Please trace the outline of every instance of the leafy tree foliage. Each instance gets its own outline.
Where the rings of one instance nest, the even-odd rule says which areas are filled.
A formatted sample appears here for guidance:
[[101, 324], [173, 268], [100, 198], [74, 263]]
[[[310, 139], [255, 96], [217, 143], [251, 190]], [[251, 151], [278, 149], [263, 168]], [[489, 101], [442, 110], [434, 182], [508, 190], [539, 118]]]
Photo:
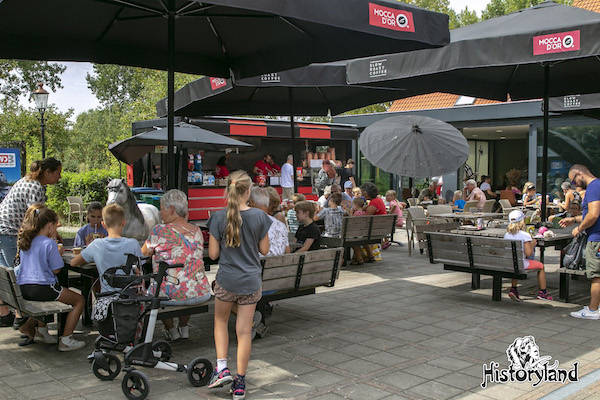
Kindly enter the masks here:
[[43, 82], [45, 86], [53, 90], [62, 88], [61, 75], [67, 67], [61, 64], [42, 61], [8, 60], [6, 59], [0, 59], [0, 111], [7, 106], [17, 104], [20, 96], [29, 95], [37, 86], [37, 82]]
[[[545, 0], [490, 0], [490, 1], [482, 13], [482, 19], [488, 19], [504, 15], [526, 8], [537, 5]], [[554, 0], [558, 3], [570, 5], [572, 4], [572, 0]]]

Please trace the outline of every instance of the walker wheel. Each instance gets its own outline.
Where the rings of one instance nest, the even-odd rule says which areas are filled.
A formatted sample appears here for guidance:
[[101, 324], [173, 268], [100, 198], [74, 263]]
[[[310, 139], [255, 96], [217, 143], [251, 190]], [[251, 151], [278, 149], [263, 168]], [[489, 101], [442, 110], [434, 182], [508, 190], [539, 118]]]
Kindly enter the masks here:
[[150, 391], [149, 382], [147, 376], [143, 373], [139, 371], [135, 370], [129, 370], [124, 377], [122, 383], [122, 390], [124, 394], [128, 399], [133, 400], [144, 400], [148, 395]]
[[159, 340], [155, 342], [154, 342], [152, 346], [152, 347], [153, 352], [160, 352], [161, 354], [158, 358], [155, 354], [156, 359], [157, 358], [161, 361], [166, 362], [170, 360], [172, 356], [172, 350], [171, 346], [167, 341], [163, 340]]
[[105, 353], [100, 356], [104, 359], [100, 359], [95, 357], [92, 361], [92, 370], [95, 376], [99, 379], [104, 381], [108, 381], [112, 380], [118, 376], [121, 370], [121, 363], [120, 359], [116, 356], [109, 353]]
[[213, 367], [210, 361], [206, 359], [198, 357], [190, 362], [187, 367], [187, 374], [190, 384], [196, 387], [204, 386], [208, 384], [212, 375]]

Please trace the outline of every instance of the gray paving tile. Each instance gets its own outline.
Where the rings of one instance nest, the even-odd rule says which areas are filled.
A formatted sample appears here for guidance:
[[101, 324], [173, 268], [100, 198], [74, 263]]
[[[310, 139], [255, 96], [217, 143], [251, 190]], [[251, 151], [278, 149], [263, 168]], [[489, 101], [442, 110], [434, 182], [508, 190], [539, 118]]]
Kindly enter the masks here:
[[353, 400], [380, 400], [389, 396], [394, 396], [394, 398], [399, 398], [397, 394], [393, 394], [378, 388], [369, 385], [363, 384], [354, 384], [356, 385], [346, 386], [340, 389], [338, 389], [335, 391], [345, 398]]
[[460, 389], [467, 390], [480, 388], [480, 386], [482, 379], [478, 378], [465, 374], [455, 372], [436, 378], [435, 380], [442, 383], [456, 387]]
[[33, 400], [40, 399], [46, 397], [61, 395], [65, 395], [69, 393], [70, 389], [66, 386], [59, 382], [54, 381], [51, 383], [46, 382], [42, 383], [29, 384], [26, 386], [22, 386], [16, 389], [20, 394], [28, 398]]
[[335, 384], [345, 379], [345, 377], [328, 371], [318, 370], [320, 371], [315, 371], [305, 374], [299, 376], [299, 379], [311, 386], [316, 387], [322, 387]]
[[361, 359], [355, 359], [336, 365], [336, 368], [342, 369], [350, 372], [354, 374], [362, 377], [364, 375], [370, 374], [375, 371], [385, 368], [384, 366], [368, 361]]
[[428, 364], [419, 364], [404, 368], [403, 372], [411, 373], [411, 374], [431, 380], [450, 373], [452, 371], [442, 368], [438, 367]]
[[13, 376], [5, 380], [10, 386], [14, 388], [18, 388], [29, 385], [33, 382], [37, 383], [50, 382], [54, 381], [54, 378], [53, 378], [44, 372], [32, 372], [30, 373], [26, 373]]
[[429, 382], [413, 387], [409, 389], [408, 393], [414, 393], [420, 396], [427, 398], [438, 400], [442, 400], [449, 399], [461, 393], [462, 390], [439, 382], [433, 381], [434, 382]]
[[472, 363], [457, 358], [451, 357], [445, 356], [447, 357], [439, 357], [432, 360], [427, 363], [429, 364], [452, 371], [460, 370], [469, 367], [473, 365]]
[[420, 378], [414, 375], [399, 371], [388, 375], [381, 376], [376, 378], [376, 380], [384, 383], [390, 385], [397, 387], [404, 390], [418, 385], [426, 381], [426, 379]]
[[310, 356], [311, 359], [324, 363], [328, 365], [336, 365], [352, 359], [353, 357], [349, 355], [340, 352], [332, 351], [323, 351], [319, 353]]
[[290, 380], [286, 380], [263, 386], [262, 389], [279, 396], [279, 398], [289, 398], [297, 396], [307, 392], [311, 390], [312, 388], [311, 384], [303, 381], [299, 379], [294, 379]]
[[389, 367], [401, 364], [410, 360], [407, 358], [395, 355], [388, 352], [378, 352], [367, 356], [364, 356], [361, 358], [370, 361], [376, 364], [379, 364], [384, 366]]

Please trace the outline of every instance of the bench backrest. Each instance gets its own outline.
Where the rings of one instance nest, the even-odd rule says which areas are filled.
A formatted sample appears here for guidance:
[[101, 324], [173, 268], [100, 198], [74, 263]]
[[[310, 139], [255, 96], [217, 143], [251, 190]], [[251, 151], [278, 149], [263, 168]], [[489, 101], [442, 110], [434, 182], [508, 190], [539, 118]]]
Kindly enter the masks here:
[[409, 219], [412, 221], [421, 220], [425, 220], [426, 218], [425, 212], [423, 207], [419, 206], [413, 206], [415, 207], [411, 207], [406, 210], [408, 213]]
[[485, 204], [484, 202], [483, 210], [481, 210], [485, 213], [491, 213], [493, 210], [496, 200], [492, 199], [488, 200], [486, 200]]
[[343, 248], [334, 248], [303, 252], [267, 257], [262, 261], [263, 265], [262, 275], [263, 285], [262, 291], [290, 291], [317, 287], [322, 286], [334, 286], [336, 280], [339, 274], [339, 270], [342, 260]]
[[446, 233], [426, 232], [428, 254], [431, 263], [441, 263], [458, 266], [519, 273], [523, 271], [524, 252], [522, 242], [507, 240], [499, 238], [479, 237]]
[[5, 303], [10, 306], [20, 311], [20, 306], [23, 302], [20, 302], [15, 292], [18, 291], [19, 296], [22, 298], [21, 294], [20, 289], [16, 283], [16, 278], [14, 274], [14, 270], [3, 265], [0, 265], [0, 298]]
[[512, 206], [509, 200], [507, 199], [500, 199], [499, 202], [500, 205], [503, 210], [505, 209], [512, 208]]
[[452, 212], [452, 207], [449, 205], [429, 205], [427, 209], [429, 216], [433, 216], [443, 214], [451, 214]]
[[343, 217], [342, 232], [341, 236], [344, 242], [353, 241], [353, 239], [367, 240], [382, 239], [388, 236], [394, 232], [397, 217], [394, 213], [389, 215], [376, 215], [349, 217]]
[[412, 207], [417, 206], [418, 200], [417, 198], [409, 198], [406, 200], [409, 206]]
[[471, 200], [466, 202], [463, 209], [464, 209], [465, 212], [470, 212], [471, 210], [469, 209], [474, 208], [478, 208], [479, 204], [479, 201], [475, 200]]

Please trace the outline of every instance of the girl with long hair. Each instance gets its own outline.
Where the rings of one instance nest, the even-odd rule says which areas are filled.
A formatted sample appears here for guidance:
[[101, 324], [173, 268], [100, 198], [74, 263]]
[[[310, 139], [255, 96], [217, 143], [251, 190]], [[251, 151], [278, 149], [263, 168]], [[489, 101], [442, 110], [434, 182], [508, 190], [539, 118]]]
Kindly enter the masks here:
[[[17, 235], [27, 209], [34, 203], [45, 203], [46, 199], [45, 189], [47, 184], [56, 184], [61, 176], [62, 166], [60, 161], [51, 157], [43, 160], [35, 161], [30, 165], [29, 173], [14, 184], [6, 196], [0, 204], [0, 263], [8, 267], [13, 267], [17, 250]], [[0, 327], [13, 325], [14, 316], [6, 306], [0, 306]], [[14, 321], [20, 327], [25, 319], [20, 322]]]
[[[27, 210], [18, 237], [18, 258], [20, 262], [20, 269], [17, 280], [24, 299], [35, 301], [58, 301], [73, 306], [67, 317], [63, 335], [60, 339], [58, 347], [59, 351], [70, 351], [85, 347], [85, 342], [76, 340], [72, 336], [73, 332], [83, 310], [84, 300], [82, 296], [66, 288], [62, 288], [58, 282], [56, 276], [64, 265], [61, 252], [55, 240], [59, 221], [57, 214], [46, 206], [39, 204], [35, 204]], [[40, 328], [36, 320], [29, 318], [19, 330], [28, 337], [24, 344], [32, 344], [35, 335], [41, 336], [48, 341], [47, 328]]]
[[[208, 388], [216, 388], [232, 383], [233, 400], [245, 399], [245, 376], [251, 352], [251, 334], [256, 305], [262, 296], [261, 264], [258, 254], [267, 255], [270, 246], [268, 232], [272, 222], [265, 212], [256, 208], [250, 208], [248, 204], [252, 182], [249, 176], [244, 171], [236, 171], [228, 176], [227, 195], [227, 208], [213, 214], [208, 222], [209, 233], [209, 255], [212, 260], [219, 258], [219, 269], [214, 283], [215, 303], [214, 336], [217, 358], [217, 364]], [[228, 333], [228, 320], [235, 304], [237, 308], [236, 330], [238, 346], [237, 351], [237, 375], [233, 378], [227, 364], [229, 338]]]
[[[509, 224], [504, 239], [520, 241], [523, 243], [524, 256], [524, 270], [537, 270], [537, 277], [539, 286], [539, 290], [537, 295], [537, 299], [546, 300], [552, 300], [552, 296], [547, 291], [545, 271], [544, 266], [541, 262], [534, 259], [536, 242], [529, 233], [524, 231], [525, 227], [525, 215], [519, 210], [512, 210], [509, 215]], [[512, 300], [520, 302], [522, 301], [519, 295], [517, 287], [518, 279], [513, 279], [510, 291], [508, 295]]]

